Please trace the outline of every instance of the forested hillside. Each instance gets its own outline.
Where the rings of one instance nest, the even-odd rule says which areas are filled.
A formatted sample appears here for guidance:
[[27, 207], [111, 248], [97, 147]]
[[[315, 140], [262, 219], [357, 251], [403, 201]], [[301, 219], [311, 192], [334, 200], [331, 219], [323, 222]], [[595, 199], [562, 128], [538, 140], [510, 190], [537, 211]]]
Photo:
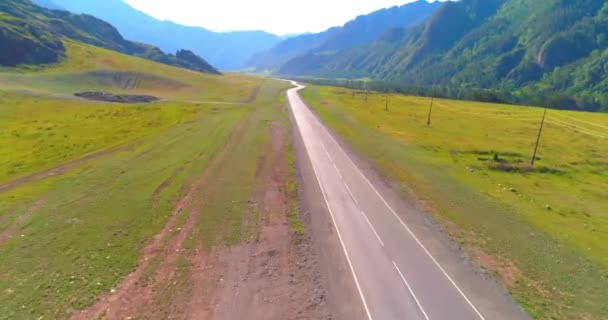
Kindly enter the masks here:
[[219, 72], [202, 58], [187, 50], [180, 50], [175, 55], [163, 53], [160, 49], [152, 46], [125, 40], [113, 26], [103, 21], [88, 15], [75, 15], [66, 11], [52, 10], [40, 7], [27, 0], [9, 0], [0, 2], [0, 44], [3, 49], [0, 52], [0, 65], [9, 66], [24, 64], [41, 64], [58, 62], [65, 54], [65, 49], [62, 42], [63, 37], [89, 44], [171, 65], [208, 73], [217, 73]]
[[447, 2], [423, 24], [410, 29], [393, 29], [384, 34], [370, 45], [343, 50], [331, 55], [310, 53], [293, 59], [282, 66], [279, 73], [332, 78], [340, 77], [357, 78], [369, 76], [401, 88], [426, 87], [427, 92], [432, 85], [436, 93], [450, 97], [544, 105], [559, 108], [596, 110], [605, 109], [608, 104], [608, 80], [603, 76], [608, 69], [608, 3], [603, 0], [464, 0], [457, 2]]
[[369, 14], [360, 16], [341, 27], [334, 27], [320, 33], [303, 35], [287, 39], [279, 43], [271, 49], [253, 56], [247, 65], [251, 68], [258, 71], [275, 69], [291, 59], [307, 53], [318, 55], [332, 54], [340, 50], [357, 47], [371, 43], [387, 30], [400, 27], [405, 28], [419, 24], [429, 17], [441, 5], [440, 1], [430, 3], [425, 0], [419, 0], [415, 2], [376, 11]]
[[58, 5], [51, 0], [37, 0], [33, 2], [41, 6], [49, 9], [60, 10], [64, 10], [66, 9]]

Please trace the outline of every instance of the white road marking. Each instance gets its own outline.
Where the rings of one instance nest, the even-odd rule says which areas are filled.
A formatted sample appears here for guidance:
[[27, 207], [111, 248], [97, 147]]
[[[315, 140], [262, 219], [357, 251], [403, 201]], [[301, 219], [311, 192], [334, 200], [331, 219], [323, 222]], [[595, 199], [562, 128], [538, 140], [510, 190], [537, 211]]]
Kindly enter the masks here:
[[358, 207], [359, 203], [358, 205], [358, 199], [357, 201], [352, 192], [352, 191], [348, 185], [348, 184], [345, 183], [345, 187], [346, 185], [347, 190], [353, 199], [354, 201], [357, 205]]
[[411, 295], [415, 301], [418, 307], [424, 316], [426, 320], [430, 320], [428, 316], [417, 298], [408, 282], [397, 265], [395, 261], [392, 261], [393, 265], [403, 281]]
[[[317, 171], [315, 167], [306, 143], [304, 143], [306, 149], [311, 163], [315, 177], [319, 186], [325, 202], [331, 217], [337, 233], [339, 239], [344, 252], [352, 274], [357, 288], [359, 293], [362, 300], [363, 305], [369, 320], [373, 320], [373, 319], [368, 306], [364, 295], [355, 271], [349, 255], [337, 224], [332, 210], [327, 198], [325, 191], [320, 181]], [[298, 128], [300, 125], [296, 117], [296, 121], [298, 124]], [[293, 109], [293, 106], [290, 100], [290, 105]], [[295, 112], [294, 115], [295, 118]]]
[[486, 320], [483, 316], [479, 311], [445, 270], [428, 250], [411, 230], [408, 226], [398, 215], [395, 211], [388, 203], [371, 182], [363, 173], [361, 170], [354, 162], [335, 139], [329, 132], [325, 131], [328, 136], [337, 144], [339, 149], [357, 170], [356, 170], [364, 179], [367, 183], [383, 202], [386, 206], [398, 220], [408, 233], [413, 237], [417, 244], [421, 247], [428, 257], [429, 257], [442, 273], [450, 282], [481, 320]]
[[371, 223], [366, 214], [362, 209], [361, 211], [360, 211], [363, 216], [372, 230], [374, 234], [375, 234], [378, 240], [382, 246], [383, 247], [385, 246], [381, 238]]
[[[338, 173], [341, 178], [342, 182], [342, 183], [346, 188], [350, 196], [358, 208], [359, 206], [358, 202], [352, 191], [344, 179], [344, 177], [326, 148], [322, 142], [320, 142], [328, 158], [333, 165], [335, 169]], [[363, 210], [359, 208], [362, 215], [380, 243], [382, 247], [385, 247], [384, 243], [374, 227], [366, 214]]]
[[[337, 171], [340, 176], [350, 195], [352, 199], [355, 203], [358, 207], [359, 205], [358, 201], [355, 197], [352, 192], [352, 191], [348, 185], [345, 181], [344, 177], [339, 169], [335, 164], [335, 163], [332, 158], [332, 162], [336, 171]], [[327, 151], [326, 149], [326, 152], [328, 156], [331, 160], [331, 157]]]

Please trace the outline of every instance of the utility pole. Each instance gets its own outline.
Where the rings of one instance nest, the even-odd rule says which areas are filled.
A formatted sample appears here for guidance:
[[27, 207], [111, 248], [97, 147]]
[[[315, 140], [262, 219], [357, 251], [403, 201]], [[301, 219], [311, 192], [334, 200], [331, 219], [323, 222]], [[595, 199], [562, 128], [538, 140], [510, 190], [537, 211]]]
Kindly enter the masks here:
[[534, 151], [530, 164], [531, 167], [533, 167], [535, 163], [537, 157], [537, 153], [539, 146], [540, 141], [546, 117], [547, 111], [548, 108], [545, 105], [544, 111], [539, 130], [535, 146]]
[[388, 111], [389, 105], [389, 99], [390, 89], [387, 88], [385, 92], [385, 111]]
[[434, 87], [432, 87], [431, 101], [428, 115], [427, 122], [427, 127], [430, 127], [431, 125], [431, 121], [433, 106], [435, 93], [434, 91]]
[[368, 91], [367, 82], [365, 82], [365, 101], [367, 104], [368, 100]]

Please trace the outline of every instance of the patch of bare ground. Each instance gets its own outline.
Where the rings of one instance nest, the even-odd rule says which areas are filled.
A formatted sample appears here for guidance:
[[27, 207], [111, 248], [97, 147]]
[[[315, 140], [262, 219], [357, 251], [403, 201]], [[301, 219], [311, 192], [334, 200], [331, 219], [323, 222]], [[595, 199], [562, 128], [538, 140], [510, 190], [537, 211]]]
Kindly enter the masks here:
[[457, 239], [465, 239], [461, 247], [472, 262], [483, 271], [488, 273], [494, 278], [509, 292], [518, 286], [526, 286], [534, 290], [540, 296], [544, 298], [550, 298], [551, 294], [542, 284], [527, 277], [524, 274], [514, 262], [502, 256], [496, 254], [490, 255], [481, 248], [485, 245], [484, 240], [479, 238], [479, 236], [472, 232], [465, 232], [447, 219], [435, 218], [441, 222], [442, 229], [451, 236]]
[[[312, 241], [308, 235], [293, 232], [288, 225], [288, 194], [286, 186], [289, 174], [285, 152], [286, 130], [279, 118], [271, 123], [271, 138], [258, 162], [254, 190], [251, 196], [249, 208], [245, 214], [242, 230], [244, 243], [229, 247], [218, 244], [208, 252], [199, 247], [186, 249], [184, 246], [188, 239], [196, 236], [197, 219], [206, 200], [211, 196], [215, 186], [227, 168], [224, 164], [242, 137], [246, 120], [241, 121], [230, 136], [225, 147], [212, 158], [207, 169], [192, 183], [185, 179], [181, 197], [176, 203], [164, 227], [142, 250], [140, 261], [132, 273], [121, 281], [117, 287], [99, 298], [97, 302], [83, 311], [73, 314], [72, 319], [293, 319], [330, 319], [325, 292], [313, 250]], [[156, 198], [185, 170], [179, 168], [155, 190]], [[186, 214], [183, 224], [178, 225], [178, 217]]]
[[205, 256], [198, 249], [192, 260], [192, 278], [193, 286], [186, 312], [175, 318], [194, 319], [324, 319], [330, 318], [324, 290], [308, 236], [293, 233], [287, 222], [288, 196], [286, 185], [288, 177], [287, 162], [285, 152], [285, 130], [280, 120], [274, 120], [271, 129], [271, 140], [256, 170], [256, 187], [251, 200], [252, 208], [242, 232], [253, 226], [260, 226], [247, 242], [231, 247], [215, 247], [209, 255]]
[[28, 208], [24, 213], [17, 217], [15, 221], [11, 224], [4, 230], [0, 232], [0, 244], [1, 244], [15, 236], [16, 233], [26, 220], [28, 218], [42, 206], [44, 202], [44, 198], [41, 198]]
[[[94, 304], [86, 309], [72, 315], [71, 319], [93, 319], [97, 318], [112, 319], [121, 319], [128, 318], [131, 313], [150, 303], [152, 286], [147, 284], [144, 280], [144, 272], [152, 260], [158, 256], [165, 261], [164, 256], [168, 254], [172, 254], [180, 240], [184, 238], [180, 229], [163, 248], [164, 242], [172, 233], [178, 217], [181, 212], [187, 208], [202, 186], [205, 179], [204, 173], [198, 180], [187, 188], [188, 191], [184, 193], [174, 206], [165, 225], [159, 233], [144, 247], [138, 264], [134, 271], [119, 283], [119, 285], [108, 294], [100, 297]], [[157, 273], [159, 278], [169, 275], [162, 275]]]
[[521, 279], [523, 275], [514, 263], [505, 258], [489, 255], [477, 248], [470, 248], [471, 254], [474, 254], [478, 262], [483, 269], [499, 276], [502, 283], [509, 289], [514, 288]]
[[[138, 263], [134, 270], [113, 289], [108, 293], [99, 297], [93, 305], [72, 315], [71, 319], [75, 320], [96, 319], [137, 319], [155, 310], [154, 301], [155, 293], [171, 283], [175, 276], [176, 265], [179, 258], [183, 253], [183, 243], [187, 237], [191, 235], [193, 229], [196, 224], [196, 216], [200, 205], [204, 198], [204, 190], [212, 189], [208, 184], [209, 176], [213, 173], [206, 169], [191, 183], [186, 182], [182, 187], [182, 195], [175, 203], [166, 223], [158, 234], [145, 245]], [[241, 121], [229, 136], [226, 147], [213, 157], [207, 168], [211, 168], [218, 163], [222, 163], [225, 157], [229, 156], [230, 151], [242, 134], [245, 123]], [[188, 163], [202, 160], [203, 151], [194, 160], [186, 162], [182, 170], [178, 169], [166, 180], [154, 190], [157, 198], [161, 191], [157, 190], [166, 188], [184, 170]], [[177, 227], [177, 221], [181, 211], [187, 211], [186, 221], [181, 227]], [[158, 261], [159, 265], [152, 270], [152, 275], [148, 276], [146, 272], [151, 266], [152, 261]], [[155, 313], [143, 318], [164, 318]]]
[[260, 86], [259, 85], [254, 87], [247, 98], [242, 101], [245, 103], [252, 103], [256, 101], [258, 94], [260, 90]]
[[182, 173], [184, 172], [187, 167], [191, 164], [196, 161], [200, 161], [203, 157], [205, 153], [204, 152], [200, 152], [196, 159], [188, 161], [179, 167], [174, 171], [172, 175], [171, 175], [157, 187], [153, 193], [152, 197], [153, 207], [157, 208], [160, 200], [160, 196], [164, 190], [168, 187], [173, 184], [174, 180]]

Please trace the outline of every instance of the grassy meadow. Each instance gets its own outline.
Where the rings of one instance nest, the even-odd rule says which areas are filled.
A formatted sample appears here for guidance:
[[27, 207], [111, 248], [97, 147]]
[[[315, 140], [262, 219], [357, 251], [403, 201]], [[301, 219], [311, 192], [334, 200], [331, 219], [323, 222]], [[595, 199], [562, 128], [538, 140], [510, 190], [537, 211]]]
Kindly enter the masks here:
[[254, 79], [229, 73], [222, 77], [192, 71], [161, 64], [148, 60], [133, 57], [112, 51], [71, 41], [64, 40], [68, 58], [57, 64], [16, 68], [0, 68], [0, 84], [3, 89], [25, 93], [32, 95], [52, 96], [67, 98], [80, 91], [106, 91], [114, 93], [148, 94], [167, 99], [176, 99], [192, 102], [207, 101], [233, 103], [250, 101], [252, 89], [256, 84]]
[[192, 105], [174, 102], [150, 105], [129, 106], [44, 98], [8, 92], [0, 92], [0, 118], [3, 124], [0, 134], [0, 169], [0, 184], [8, 181], [12, 178], [52, 167], [58, 164], [107, 147], [123, 144], [138, 138], [190, 120], [196, 116], [200, 108]]
[[[164, 226], [175, 203], [205, 170], [211, 172], [205, 180], [205, 204], [182, 211], [196, 210], [197, 226], [184, 245], [191, 249], [198, 247], [208, 248], [216, 243], [236, 244], [244, 238], [242, 227], [253, 185], [257, 163], [263, 158], [269, 135], [268, 121], [279, 119], [286, 83], [238, 75], [211, 76], [171, 67], [72, 42], [66, 42], [68, 58], [56, 66], [0, 69], [0, 187], [25, 176], [46, 170], [103, 150], [113, 150], [77, 165], [64, 173], [31, 180], [0, 192], [0, 319], [63, 319], [94, 302], [99, 295], [108, 292], [137, 265], [143, 245]], [[160, 96], [162, 100], [154, 103], [130, 105], [87, 101], [71, 98], [72, 93], [83, 90], [100, 90], [119, 93], [142, 93]], [[178, 275], [188, 275], [187, 257], [179, 257]], [[176, 220], [176, 228], [186, 223], [186, 213], [181, 213]], [[160, 263], [151, 262], [145, 272], [151, 275]], [[174, 233], [169, 233], [163, 243], [167, 243]], [[160, 295], [154, 299], [166, 302]]]
[[385, 94], [370, 94], [367, 101], [363, 93], [342, 88], [310, 86], [301, 94], [323, 120], [355, 149], [374, 163], [384, 175], [400, 182], [405, 193], [418, 199], [422, 206], [488, 271], [497, 274], [507, 288], [529, 313], [539, 319], [604, 319], [608, 316], [608, 232], [608, 114], [584, 113], [549, 110], [535, 168], [528, 167], [544, 109], [461, 101], [435, 99], [431, 126], [427, 127], [430, 98], [390, 95], [387, 111]]

